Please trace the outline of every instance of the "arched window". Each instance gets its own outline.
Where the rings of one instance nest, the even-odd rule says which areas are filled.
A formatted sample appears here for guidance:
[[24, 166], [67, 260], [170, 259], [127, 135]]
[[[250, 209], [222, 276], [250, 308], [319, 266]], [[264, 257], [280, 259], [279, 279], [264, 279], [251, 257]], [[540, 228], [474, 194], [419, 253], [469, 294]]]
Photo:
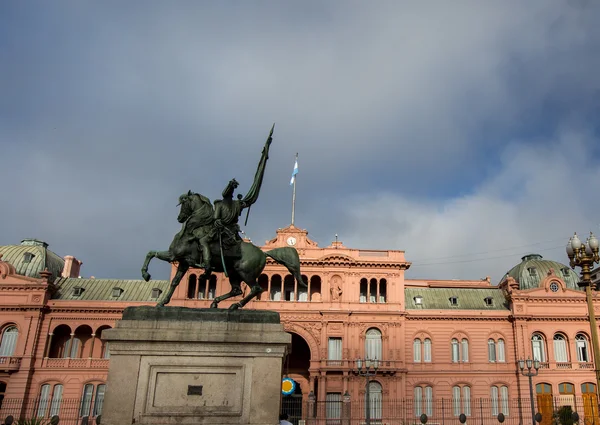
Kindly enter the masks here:
[[386, 302], [387, 292], [387, 283], [386, 279], [380, 279], [379, 284], [379, 301], [380, 303], [384, 303]]
[[468, 340], [465, 338], [464, 337], [461, 341], [461, 346], [462, 362], [468, 362], [469, 360], [469, 349]]
[[51, 387], [50, 384], [44, 384], [41, 388], [37, 413], [37, 417], [45, 417], [47, 412], [47, 408], [49, 400]]
[[63, 384], [57, 384], [53, 386], [49, 384], [45, 384], [41, 386], [37, 413], [37, 417], [50, 417], [59, 414], [63, 391]]
[[556, 333], [553, 339], [555, 361], [558, 363], [564, 363], [568, 362], [567, 346], [566, 342], [566, 338], [561, 334]]
[[365, 350], [366, 358], [371, 359], [375, 359], [382, 360], [382, 335], [378, 328], [371, 328], [366, 332], [365, 345]]
[[496, 417], [499, 413], [503, 413], [506, 417], [509, 413], [508, 404], [508, 386], [492, 386], [490, 394], [491, 398], [492, 415]]
[[577, 334], [575, 338], [576, 349], [577, 357], [577, 362], [590, 362], [589, 350], [588, 346], [588, 341], [586, 336], [582, 334]]
[[452, 362], [459, 362], [460, 358], [460, 354], [459, 343], [457, 339], [453, 338], [451, 341], [451, 354]]
[[80, 407], [80, 416], [83, 417], [91, 415], [95, 417], [96, 416], [101, 415], [105, 391], [106, 391], [106, 384], [98, 384], [96, 387], [92, 384], [86, 384], [84, 387]]
[[500, 362], [504, 362], [506, 361], [505, 356], [505, 344], [503, 339], [498, 339], [497, 344], [497, 361]]
[[277, 275], [273, 275], [271, 279], [271, 290], [270, 299], [273, 301], [281, 301], [282, 280], [281, 276]]
[[537, 334], [533, 334], [531, 341], [532, 342], [532, 346], [533, 360], [537, 360], [541, 362], [546, 362], [546, 357], [544, 345], [544, 339], [542, 335], [535, 333]]
[[360, 289], [359, 302], [362, 303], [366, 303], [367, 301], [368, 287], [368, 282], [366, 278], [362, 278], [360, 281]]
[[433, 414], [433, 391], [431, 386], [426, 386], [424, 387], [418, 386], [414, 388], [414, 413], [416, 417], [420, 417], [424, 413], [430, 416]]
[[491, 362], [496, 362], [496, 345], [494, 340], [490, 338], [489, 340], [488, 338], [488, 361]]
[[0, 344], [0, 356], [12, 356], [15, 350], [18, 337], [18, 330], [16, 326], [12, 325], [7, 327], [6, 327], [2, 333], [2, 338]]
[[213, 300], [216, 296], [217, 278], [218, 277], [214, 274], [210, 276], [208, 283], [208, 293], [207, 298]]
[[432, 347], [431, 340], [427, 337], [424, 341], [424, 352], [423, 361], [428, 363], [432, 361], [432, 353], [431, 349]]
[[96, 389], [96, 394], [94, 404], [93, 416], [96, 417], [102, 414], [102, 410], [104, 397], [106, 388], [106, 384], [99, 384]]
[[369, 303], [376, 303], [377, 301], [377, 279], [373, 278], [370, 280], [369, 289]]
[[369, 406], [371, 415], [371, 419], [378, 420], [382, 419], [382, 387], [380, 383], [376, 381], [370, 381], [369, 384], [369, 401], [366, 400], [366, 393], [365, 396], [365, 401], [369, 403]]
[[197, 276], [194, 274], [190, 274], [188, 278], [188, 292], [187, 297], [188, 299], [192, 299], [196, 298], [197, 280]]
[[414, 388], [414, 413], [415, 417], [420, 417], [420, 416], [423, 412], [423, 391], [422, 387], [418, 386]]
[[419, 339], [414, 339], [413, 344], [413, 360], [416, 364], [417, 363], [421, 362], [421, 340]]

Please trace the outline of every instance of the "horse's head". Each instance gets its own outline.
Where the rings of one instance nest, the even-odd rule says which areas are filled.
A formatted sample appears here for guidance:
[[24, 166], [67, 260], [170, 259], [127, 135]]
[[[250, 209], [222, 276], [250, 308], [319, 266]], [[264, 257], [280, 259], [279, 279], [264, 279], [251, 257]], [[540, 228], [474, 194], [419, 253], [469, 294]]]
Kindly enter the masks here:
[[177, 219], [179, 223], [183, 223], [190, 217], [193, 212], [193, 208], [192, 201], [193, 193], [189, 190], [187, 194], [182, 194], [179, 198], [179, 202], [178, 206], [181, 206], [179, 215]]

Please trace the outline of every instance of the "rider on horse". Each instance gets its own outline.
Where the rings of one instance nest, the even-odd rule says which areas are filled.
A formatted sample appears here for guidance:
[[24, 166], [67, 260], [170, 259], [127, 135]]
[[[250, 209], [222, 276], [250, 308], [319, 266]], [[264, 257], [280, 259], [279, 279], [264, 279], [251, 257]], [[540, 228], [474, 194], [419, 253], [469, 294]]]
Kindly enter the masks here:
[[238, 219], [243, 209], [249, 206], [247, 202], [243, 200], [240, 194], [237, 200], [233, 199], [234, 190], [238, 187], [238, 183], [235, 179], [231, 179], [222, 193], [223, 199], [215, 201], [214, 218], [213, 226], [208, 229], [201, 227], [192, 232], [198, 240], [202, 251], [203, 263], [199, 266], [205, 269], [204, 274], [208, 276], [212, 271], [211, 263], [212, 257], [209, 245], [212, 241], [218, 240], [222, 250], [222, 245], [232, 246], [237, 245], [243, 240], [239, 234], [240, 230]]

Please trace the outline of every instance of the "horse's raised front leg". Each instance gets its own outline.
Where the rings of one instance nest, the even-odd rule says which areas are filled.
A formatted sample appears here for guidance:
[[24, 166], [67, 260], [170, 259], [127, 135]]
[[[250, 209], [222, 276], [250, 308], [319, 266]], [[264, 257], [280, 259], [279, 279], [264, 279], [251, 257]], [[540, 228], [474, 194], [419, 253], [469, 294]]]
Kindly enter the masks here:
[[211, 304], [210, 308], [218, 308], [218, 303], [226, 299], [234, 297], [243, 294], [240, 285], [240, 281], [230, 275], [229, 280], [232, 288], [230, 292], [220, 296], [216, 297]]
[[242, 300], [237, 303], [231, 305], [229, 309], [233, 310], [244, 307], [244, 306], [254, 298], [259, 296], [264, 290], [257, 282], [254, 282], [248, 295], [243, 298]]
[[157, 307], [162, 307], [166, 305], [170, 300], [176, 288], [179, 284], [182, 278], [189, 268], [188, 263], [180, 262], [178, 266], [177, 272], [172, 280], [168, 291], [162, 299], [157, 305]]
[[171, 253], [168, 251], [150, 251], [147, 255], [144, 262], [143, 266], [141, 270], [143, 279], [148, 282], [151, 278], [151, 276], [148, 272], [148, 267], [151, 260], [155, 257], [163, 261], [172, 262], [173, 260]]

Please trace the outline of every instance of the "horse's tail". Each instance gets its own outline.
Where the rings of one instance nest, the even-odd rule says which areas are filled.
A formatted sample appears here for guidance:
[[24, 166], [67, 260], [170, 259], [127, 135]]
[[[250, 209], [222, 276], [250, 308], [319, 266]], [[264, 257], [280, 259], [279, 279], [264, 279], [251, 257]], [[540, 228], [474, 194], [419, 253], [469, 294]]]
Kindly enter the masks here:
[[289, 247], [283, 247], [281, 248], [276, 248], [269, 251], [265, 252], [265, 255], [271, 258], [280, 264], [284, 265], [296, 280], [299, 285], [304, 288], [308, 288], [305, 282], [304, 282], [300, 273], [300, 261], [299, 256], [295, 248]]

